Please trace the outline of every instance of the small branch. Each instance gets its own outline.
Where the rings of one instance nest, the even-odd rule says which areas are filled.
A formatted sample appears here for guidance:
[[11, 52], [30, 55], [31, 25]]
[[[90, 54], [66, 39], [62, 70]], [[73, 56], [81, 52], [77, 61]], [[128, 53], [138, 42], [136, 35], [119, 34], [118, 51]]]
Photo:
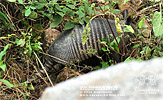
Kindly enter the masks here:
[[40, 60], [35, 52], [33, 50], [33, 52], [40, 64], [45, 73], [46, 74], [48, 79], [49, 79], [51, 85], [54, 86], [46, 70]]
[[39, 52], [47, 56], [52, 57], [52, 58], [62, 62], [66, 64], [68, 64], [70, 63], [66, 61], [54, 56], [41, 52]]
[[[107, 20], [109, 19], [105, 17], [105, 19], [106, 19], [110, 29], [116, 42], [118, 45], [118, 47], [122, 54], [123, 54], [122, 49], [121, 49], [119, 44], [117, 40], [113, 30], [111, 25], [110, 24], [109, 20]], [[99, 6], [103, 14], [105, 15], [103, 10], [99, 4]], [[98, 2], [98, 1], [97, 0], [97, 2]]]

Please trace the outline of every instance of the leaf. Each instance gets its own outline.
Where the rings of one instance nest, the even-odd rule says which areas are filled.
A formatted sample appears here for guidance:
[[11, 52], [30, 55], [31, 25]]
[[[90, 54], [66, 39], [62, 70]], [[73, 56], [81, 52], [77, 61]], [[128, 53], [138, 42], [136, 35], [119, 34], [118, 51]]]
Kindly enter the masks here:
[[41, 9], [46, 5], [44, 4], [39, 4], [37, 7], [36, 5], [36, 9]]
[[7, 50], [10, 44], [7, 44], [4, 48], [4, 50], [0, 52], [0, 61], [1, 61], [3, 56], [6, 54], [6, 50]]
[[29, 16], [31, 18], [32, 18], [36, 19], [38, 16], [38, 14], [34, 11], [32, 11]]
[[124, 0], [124, 4], [125, 4], [129, 1], [131, 0]]
[[87, 29], [88, 33], [91, 29], [89, 26]]
[[74, 11], [70, 10], [72, 11], [67, 14], [67, 15], [71, 17], [72, 17], [73, 20], [74, 15]]
[[25, 48], [24, 54], [27, 54], [28, 50], [26, 49]]
[[31, 13], [31, 9], [29, 7], [25, 12], [25, 16], [29, 16]]
[[28, 49], [28, 53], [30, 57], [32, 53], [32, 49], [31, 46], [27, 46], [30, 47]]
[[123, 33], [121, 26], [119, 23], [119, 18], [115, 18], [115, 23], [116, 29], [118, 33]]
[[86, 17], [84, 17], [83, 19], [87, 24], [89, 22], [90, 18]]
[[23, 4], [23, 0], [19, 0], [17, 1], [21, 4]]
[[2, 60], [0, 63], [0, 68], [5, 72], [6, 67], [5, 63], [4, 65]]
[[88, 39], [89, 33], [91, 29], [89, 26], [89, 24], [93, 19], [92, 17], [86, 25], [85, 29], [83, 31], [82, 38], [82, 42], [84, 46], [85, 44], [86, 43]]
[[54, 9], [50, 7], [48, 7], [48, 10], [50, 14], [53, 14], [54, 13]]
[[74, 15], [74, 11], [70, 10], [72, 9], [67, 8], [63, 8], [63, 10], [61, 10], [65, 13], [63, 14], [67, 14], [69, 16], [73, 16]]
[[42, 30], [43, 28], [41, 24], [34, 24], [34, 27], [39, 30]]
[[[1, 26], [2, 30], [4, 27], [5, 24], [6, 26], [6, 22], [3, 16], [2, 15], [3, 13], [0, 11], [0, 21], [1, 19], [4, 25]], [[5, 15], [6, 14], [4, 14], [4, 15]], [[1, 14], [1, 13], [2, 13], [2, 14]]]
[[84, 13], [80, 10], [75, 13], [80, 16], [78, 17], [81, 18], [85, 16], [85, 13]]
[[41, 43], [39, 42], [37, 43], [31, 43], [31, 45], [32, 49], [37, 50], [35, 51], [42, 50]]
[[96, 69], [101, 69], [101, 67], [99, 66], [95, 66]]
[[45, 13], [44, 11], [37, 11], [39, 12], [43, 14], [43, 15], [47, 17], [51, 20], [52, 16], [53, 18], [52, 14]]
[[57, 3], [58, 0], [52, 0], [48, 2], [51, 3], [55, 3], [53, 4]]
[[31, 90], [35, 90], [34, 86], [33, 86], [31, 82], [29, 89]]
[[8, 0], [6, 1], [12, 2], [16, 2], [16, 0]]
[[129, 55], [129, 57], [125, 59], [125, 62], [131, 61], [131, 57]]
[[32, 53], [32, 48], [30, 42], [31, 36], [27, 36], [28, 39], [26, 43], [26, 48], [24, 52], [26, 55], [27, 51], [30, 57]]
[[33, 6], [29, 7], [34, 10], [37, 9]]
[[111, 51], [109, 49], [101, 48], [104, 52]]
[[94, 8], [95, 7], [95, 3], [92, 3], [91, 6], [91, 8]]
[[73, 5], [65, 5], [72, 9], [75, 9], [75, 6]]
[[129, 25], [126, 25], [126, 27], [131, 33], [135, 33], [134, 32], [133, 28]]
[[159, 51], [158, 52], [161, 57], [163, 56], [163, 52]]
[[138, 24], [138, 27], [141, 28], [144, 24], [144, 19], [141, 19]]
[[25, 44], [25, 40], [23, 39], [18, 40], [18, 39], [14, 42], [16, 42], [17, 46], [23, 47]]
[[127, 2], [131, 0], [124, 0], [124, 2], [120, 5], [123, 5], [127, 3]]
[[66, 30], [74, 28], [75, 25], [71, 22], [70, 21], [66, 22], [66, 23], [63, 29], [64, 30]]
[[102, 68], [105, 68], [109, 66], [108, 62], [99, 62], [102, 64]]
[[62, 16], [58, 15], [54, 15], [56, 16], [53, 16], [54, 20], [54, 22], [50, 24], [50, 27], [53, 28], [57, 26], [61, 23], [63, 19]]
[[63, 17], [65, 14], [61, 12], [55, 12], [58, 14]]
[[7, 86], [11, 88], [11, 87], [15, 86], [14, 85], [10, 83], [10, 82], [6, 80], [0, 79], [0, 81], [7, 85]]
[[84, 23], [84, 21], [83, 20], [79, 20], [79, 22], [82, 26]]
[[90, 15], [93, 15], [95, 13], [93, 9], [90, 7], [88, 8], [88, 12], [86, 12]]
[[135, 48], [140, 46], [140, 44], [137, 44], [132, 47], [133, 48]]
[[62, 10], [58, 4], [56, 4], [55, 7], [58, 11], [62, 11]]
[[[6, 15], [0, 11], [0, 15], [1, 15], [9, 22], [10, 22]], [[1, 19], [1, 18], [0, 17], [0, 19]]]
[[80, 6], [79, 9], [79, 11], [85, 11], [84, 8], [84, 6]]
[[40, 5], [39, 3], [36, 7], [35, 5], [36, 9], [41, 9], [46, 5], [46, 1], [42, 0], [39, 0]]
[[162, 29], [163, 30], [162, 17], [161, 12], [158, 12], [156, 11], [153, 16], [152, 25], [153, 23], [153, 29], [155, 36], [159, 36], [163, 34], [163, 33]]
[[151, 49], [149, 46], [146, 46], [146, 55], [150, 55], [152, 50]]
[[120, 11], [119, 9], [114, 9], [110, 11], [113, 13], [117, 12], [121, 12]]

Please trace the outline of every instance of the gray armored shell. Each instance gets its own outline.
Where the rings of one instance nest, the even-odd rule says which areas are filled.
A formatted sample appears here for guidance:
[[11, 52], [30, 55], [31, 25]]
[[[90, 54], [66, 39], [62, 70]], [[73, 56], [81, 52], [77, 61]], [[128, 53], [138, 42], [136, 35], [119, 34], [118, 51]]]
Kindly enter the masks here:
[[[49, 54], [53, 56], [58, 58], [67, 62], [79, 60], [80, 61], [82, 61], [90, 58], [91, 55], [88, 55], [87, 50], [90, 49], [95, 49], [97, 52], [97, 54], [101, 53], [101, 46], [99, 42], [102, 38], [107, 39], [107, 41], [110, 41], [109, 34], [112, 34], [111, 30], [106, 20], [107, 19], [94, 19], [90, 22], [89, 26], [91, 30], [88, 32], [89, 34], [87, 42], [83, 45], [82, 40], [83, 31], [85, 28], [85, 26], [83, 25], [76, 25], [73, 29], [65, 31], [59, 36], [57, 38], [51, 45], [49, 50]], [[54, 61], [55, 62], [63, 64], [67, 64], [66, 63], [59, 60], [52, 58], [54, 59], [49, 59], [46, 63], [46, 64], [50, 64], [52, 65]], [[116, 28], [114, 20], [109, 20], [110, 23], [115, 35], [117, 36], [118, 34], [116, 30]]]

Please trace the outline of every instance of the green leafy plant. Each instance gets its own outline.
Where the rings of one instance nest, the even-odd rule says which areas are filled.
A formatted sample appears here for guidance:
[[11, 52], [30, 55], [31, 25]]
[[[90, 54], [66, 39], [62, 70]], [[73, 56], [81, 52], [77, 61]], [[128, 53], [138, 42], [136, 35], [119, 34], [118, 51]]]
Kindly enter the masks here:
[[9, 80], [0, 79], [0, 81], [4, 83], [6, 85], [11, 88], [12, 87], [13, 87], [15, 86], [8, 81]]
[[[8, 44], [4, 47], [3, 51], [0, 52], [0, 69], [2, 69], [3, 73], [3, 75], [1, 71], [0, 73], [0, 82], [2, 82], [7, 86], [6, 89], [9, 88], [15, 88], [15, 90], [20, 90], [16, 87], [18, 86], [25, 87], [23, 88], [26, 93], [24, 93], [20, 91], [21, 95], [25, 96], [24, 97], [24, 100], [28, 100], [26, 98], [26, 95], [29, 95], [31, 93], [27, 90], [29, 89], [30, 90], [34, 90], [34, 88], [32, 84], [32, 82], [28, 88], [28, 86], [25, 81], [24, 83], [23, 83], [19, 85], [17, 84], [13, 84], [11, 83], [7, 80], [3, 78], [5, 76], [6, 70], [6, 64], [4, 64], [3, 56], [5, 55], [7, 50], [11, 45], [12, 44]], [[24, 41], [20, 39], [19, 42], [21, 42], [20, 44], [21, 46], [25, 43], [21, 41]], [[2, 87], [3, 86], [0, 87], [1, 89]]]
[[153, 23], [153, 30], [155, 34], [155, 36], [161, 36], [163, 33], [162, 29], [163, 31], [163, 25], [162, 14], [163, 13], [156, 11], [153, 16], [152, 25]]
[[[161, 7], [162, 3], [162, 0], [159, 4], [160, 8], [160, 12], [157, 11], [155, 12], [154, 13], [152, 21], [153, 26], [153, 30], [155, 34], [156, 37], [163, 35], [163, 31], [162, 33], [163, 28], [163, 24], [162, 11], [162, 5]], [[157, 2], [156, 0], [155, 2]]]
[[[21, 33], [24, 34], [18, 39], [17, 37], [15, 43], [18, 45], [16, 46], [24, 47], [24, 54], [28, 54], [27, 53], [31, 56], [33, 50], [39, 51], [37, 50], [42, 50], [41, 43], [36, 39], [35, 38], [33, 44], [31, 41], [33, 40], [31, 38], [33, 37], [31, 36], [26, 33]], [[22, 37], [23, 35], [24, 39], [22, 39]]]
[[108, 67], [109, 65], [107, 61], [105, 61], [107, 62], [103, 61], [99, 63], [101, 63], [101, 66], [95, 66], [96, 69], [99, 69]]
[[4, 29], [3, 28], [5, 29], [10, 28], [14, 30], [14, 28], [12, 24], [8, 18], [4, 13], [0, 11], [0, 20], [2, 20], [2, 24], [3, 23], [0, 29]]
[[[25, 16], [30, 18], [34, 19], [38, 18], [39, 14], [41, 16], [45, 16], [49, 18], [52, 22], [50, 25], [51, 28], [57, 27], [59, 24], [63, 22], [63, 18], [66, 17], [71, 20], [69, 21], [67, 21], [65, 27], [64, 25], [64, 30], [67, 30], [72, 28], [75, 26], [72, 24], [77, 23], [84, 24], [84, 20], [86, 22], [88, 22], [88, 18], [94, 15], [95, 15], [95, 10], [94, 12], [95, 5], [94, 3], [90, 5], [89, 4], [87, 0], [83, 0], [79, 3], [78, 1], [74, 0], [69, 0], [64, 1], [65, 5], [60, 5], [56, 2], [59, 0], [50, 1], [48, 2], [44, 0], [32, 1], [27, 2], [29, 3], [24, 3], [23, 0], [18, 0], [18, 3], [23, 5], [24, 7], [24, 8], [23, 12]], [[76, 7], [78, 3], [79, 4], [81, 5], [78, 7]], [[46, 9], [47, 10], [42, 10], [42, 9]]]
[[[7, 50], [9, 47], [10, 45], [11, 47], [11, 44], [7, 44], [4, 48], [4, 50], [0, 52], [0, 69], [2, 69], [5, 74], [6, 70], [6, 64], [4, 64], [3, 56], [5, 55]], [[0, 81], [7, 85], [9, 87], [13, 87], [15, 85], [12, 84], [7, 80], [2, 79], [3, 76], [1, 76], [0, 79]], [[0, 71], [0, 73], [1, 73], [1, 72]]]
[[5, 46], [4, 50], [0, 52], [0, 67], [5, 73], [6, 69], [5, 71], [6, 68], [6, 65], [2, 62], [4, 62], [3, 57], [5, 55], [8, 48], [11, 44], [9, 44]]

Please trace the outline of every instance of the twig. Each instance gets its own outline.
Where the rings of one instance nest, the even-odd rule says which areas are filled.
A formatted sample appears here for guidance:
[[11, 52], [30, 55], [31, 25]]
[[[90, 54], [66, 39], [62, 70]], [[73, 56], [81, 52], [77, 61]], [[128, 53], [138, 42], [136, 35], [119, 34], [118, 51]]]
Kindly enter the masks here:
[[[123, 43], [123, 45], [126, 49], [127, 52], [129, 52], [125, 42], [125, 40], [124, 42], [125, 37], [124, 35], [122, 39], [121, 39]], [[125, 51], [124, 52], [125, 54]]]
[[138, 15], [143, 12], [144, 12], [149, 9], [150, 9], [159, 5], [160, 4], [156, 4], [151, 6], [150, 6], [143, 9], [138, 13]]
[[54, 56], [41, 52], [39, 52], [45, 55], [53, 58], [62, 62], [66, 64], [68, 64], [70, 63], [66, 61]]
[[46, 84], [47, 86], [48, 84], [45, 79], [41, 76], [35, 65], [34, 66], [33, 64], [34, 68], [38, 74], [38, 75]]
[[42, 68], [47, 76], [47, 77], [49, 80], [51, 85], [54, 86], [48, 74], [40, 60], [35, 52], [33, 50], [33, 52], [40, 64]]
[[[120, 50], [123, 55], [122, 49], [121, 49], [119, 44], [117, 40], [113, 30], [112, 31], [112, 26], [111, 26], [109, 21], [108, 18], [105, 17], [105, 19], [106, 19], [110, 29], [116, 42], [117, 43]], [[103, 14], [104, 14], [104, 12], [100, 5], [99, 6], [100, 8]], [[97, 2], [98, 2], [98, 1], [97, 0]]]

